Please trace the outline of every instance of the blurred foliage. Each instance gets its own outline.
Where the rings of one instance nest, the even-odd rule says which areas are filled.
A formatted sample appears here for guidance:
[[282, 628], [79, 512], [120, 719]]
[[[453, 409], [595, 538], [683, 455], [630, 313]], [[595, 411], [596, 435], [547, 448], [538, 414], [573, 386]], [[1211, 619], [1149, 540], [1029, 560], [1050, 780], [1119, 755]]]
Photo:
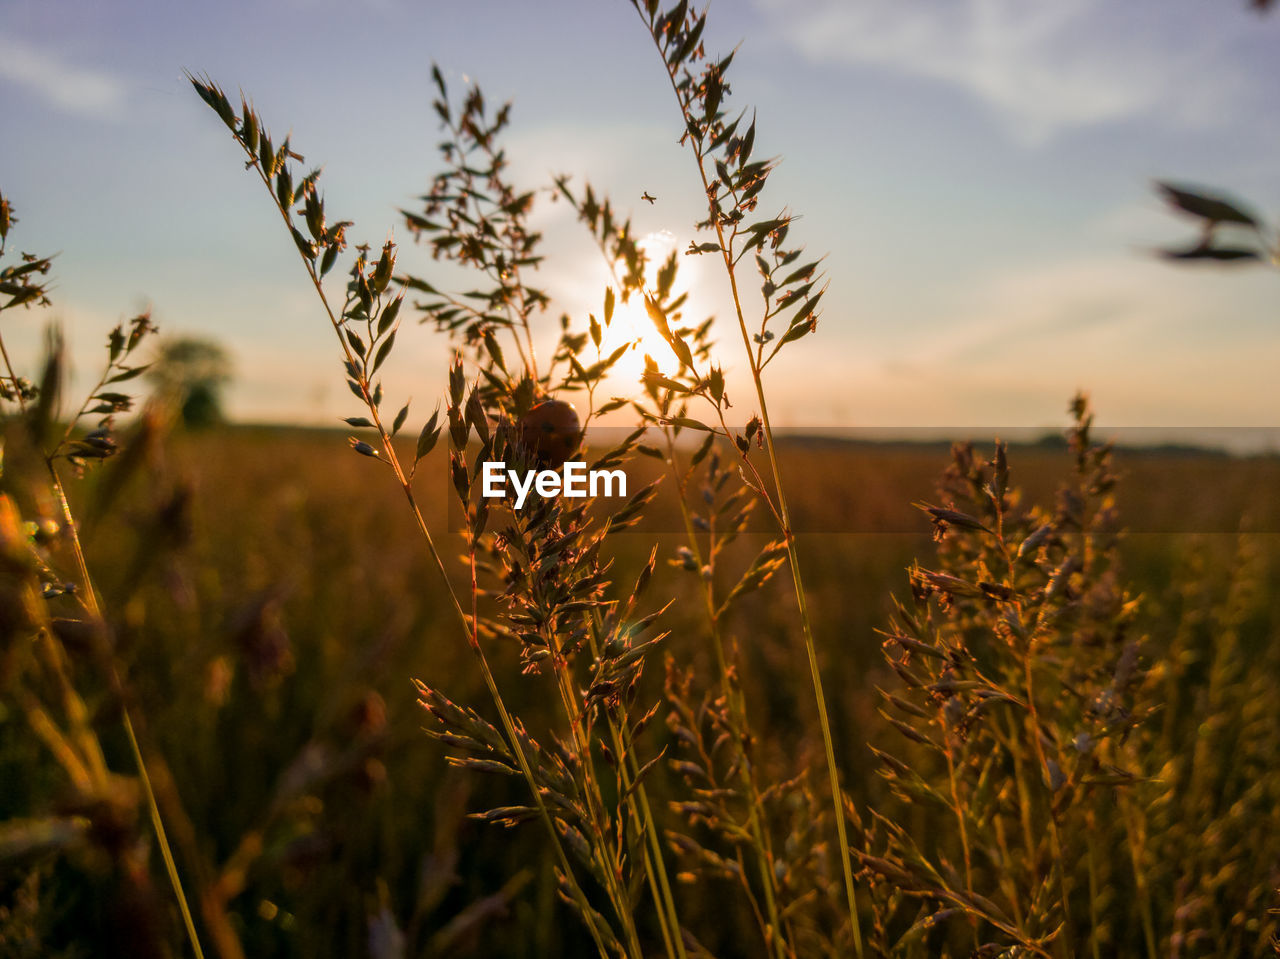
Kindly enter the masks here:
[[147, 371], [147, 376], [159, 396], [176, 407], [184, 425], [190, 428], [204, 428], [224, 421], [223, 392], [232, 378], [232, 361], [226, 349], [211, 339], [186, 336], [163, 340], [155, 352], [155, 356]]
[[[534, 826], [501, 831], [463, 817], [480, 803], [518, 805], [522, 790], [504, 777], [444, 771], [442, 747], [423, 737], [411, 674], [443, 677], [459, 701], [484, 696], [478, 677], [450, 635], [431, 567], [403, 523], [394, 490], [370, 497], [363, 463], [334, 459], [341, 433], [237, 428], [227, 433], [167, 439], [155, 473], [134, 476], [114, 518], [103, 519], [87, 541], [89, 562], [103, 572], [104, 599], [123, 638], [128, 673], [192, 822], [190, 854], [216, 879], [255, 832], [263, 846], [227, 906], [247, 955], [371, 956], [372, 928], [400, 930], [409, 956], [443, 954], [427, 946], [469, 907], [483, 902], [485, 911], [451, 955], [594, 955], [585, 935], [558, 916], [544, 842]], [[1153, 902], [1160, 915], [1178, 916], [1202, 955], [1209, 922], [1231, 923], [1251, 898], [1230, 891], [1248, 883], [1259, 907], [1241, 923], [1266, 921], [1269, 810], [1269, 693], [1280, 676], [1273, 651], [1280, 620], [1280, 554], [1273, 534], [1246, 536], [1243, 568], [1230, 533], [1146, 533], [1120, 540], [1120, 558], [1130, 589], [1145, 596], [1134, 632], [1149, 637], [1143, 695], [1167, 705], [1147, 721], [1143, 769], [1153, 780], [1133, 800], [1146, 816]], [[885, 626], [912, 559], [928, 549], [928, 516], [917, 534], [873, 532], [804, 536], [814, 569], [810, 588], [842, 742], [863, 739], [898, 752], [905, 742], [878, 712], [879, 693], [899, 680], [879, 659], [874, 631]], [[98, 955], [115, 930], [111, 872], [93, 860], [45, 846], [8, 858], [1, 901], [43, 945], [36, 955]], [[774, 582], [726, 620], [765, 765], [802, 763], [815, 749], [805, 677], [795, 673], [792, 629]], [[833, 528], [866, 528], [864, 511], [894, 513], [906, 498], [927, 499], [942, 449], [793, 450], [788, 461], [795, 473], [860, 475], [858, 502], [835, 506], [821, 483], [796, 485], [797, 509], [825, 515]], [[65, 803], [66, 786], [14, 711], [11, 687], [0, 732], [1, 819], [26, 818]], [[750, 910], [720, 882], [704, 881], [680, 890], [686, 916], [718, 956], [756, 956]], [[657, 568], [651, 590], [673, 598], [671, 655], [699, 672], [715, 671], [710, 651], [699, 642], [699, 578], [672, 564]], [[955, 838], [946, 810], [896, 802], [863, 748], [841, 755], [854, 804], [904, 817], [920, 835]], [[172, 500], [174, 484], [186, 488], [187, 535], [157, 557], [131, 599], [128, 577], [154, 501]], [[1201, 502], [1202, 480], [1183, 456], [1121, 458], [1183, 494], [1182, 503]], [[1008, 454], [1020, 486], [1049, 490], [1068, 461], [1066, 452], [1014, 448]], [[619, 536], [619, 578], [639, 571], [655, 538], [661, 555], [679, 563], [680, 533]], [[541, 726], [554, 706], [520, 678], [514, 655], [498, 672], [517, 711]], [[1206, 528], [1215, 528], [1224, 512], [1247, 512], [1248, 486], [1230, 503], [1205, 503]], [[76, 503], [91, 503], [117, 462], [76, 489]], [[660, 797], [682, 798], [680, 779], [664, 773], [652, 781]], [[753, 533], [726, 555], [748, 561], [764, 540]], [[123, 744], [99, 706], [110, 754], [121, 757]], [[438, 452], [422, 467], [427, 477], [447, 474]], [[1161, 757], [1178, 758], [1180, 778], [1166, 778]], [[428, 516], [438, 531], [448, 526], [442, 502]], [[534, 879], [516, 890], [506, 884], [528, 866]], [[1129, 853], [1122, 846], [1108, 868], [1124, 869]], [[92, 690], [93, 669], [77, 671]]]

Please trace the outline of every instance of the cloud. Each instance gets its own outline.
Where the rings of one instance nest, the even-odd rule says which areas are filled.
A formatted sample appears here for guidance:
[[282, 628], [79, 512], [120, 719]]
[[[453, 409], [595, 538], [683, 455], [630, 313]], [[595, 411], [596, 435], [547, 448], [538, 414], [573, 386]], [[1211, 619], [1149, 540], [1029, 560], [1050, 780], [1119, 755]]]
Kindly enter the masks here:
[[1280, 345], [1280, 332], [1274, 324], [1274, 278], [1266, 269], [1179, 268], [1139, 250], [1107, 249], [1044, 261], [992, 266], [949, 288], [945, 312], [917, 306], [863, 313], [860, 323], [881, 325], [873, 341], [870, 328], [848, 332], [820, 322], [818, 335], [798, 343], [793, 354], [771, 369], [775, 423], [798, 426], [823, 424], [928, 427], [1037, 427], [1061, 423], [1067, 400], [1080, 388], [1093, 395], [1105, 423], [1147, 427], [1269, 427], [1274, 449], [1278, 411], [1274, 368]]
[[1011, 393], [1038, 394], [1040, 402], [1060, 401], [1078, 385], [1112, 398], [1111, 422], [1179, 424], [1270, 422], [1275, 416], [1273, 362], [1280, 339], [1270, 326], [1247, 318], [1266, 315], [1259, 309], [1271, 285], [1261, 272], [1179, 269], [1140, 252], [1092, 255], [980, 277], [958, 300], [957, 313], [911, 358], [915, 379], [930, 382], [954, 381], [972, 393], [961, 404], [996, 406]]
[[1057, 365], [1075, 363], [1125, 367], [1138, 355], [1153, 363], [1189, 350], [1232, 348], [1230, 328], [1210, 321], [1223, 312], [1223, 293], [1248, 280], [1245, 274], [1178, 269], [1144, 251], [1087, 255], [1013, 269], [997, 269], [976, 279], [970, 289], [956, 296], [961, 305], [944, 330], [935, 333], [931, 341], [935, 357], [963, 363], [1025, 363], [1030, 360]]
[[1041, 145], [1064, 131], [1156, 112], [1178, 124], [1201, 126], [1220, 120], [1224, 104], [1240, 93], [1246, 82], [1240, 67], [1221, 53], [1244, 28], [1258, 26], [1247, 16], [1233, 17], [1220, 10], [1204, 11], [1196, 0], [1169, 0], [1118, 4], [1097, 0], [1060, 0], [1054, 3], [1028, 3], [1023, 0], [939, 0], [904, 3], [900, 0], [758, 0], [790, 43], [812, 60], [876, 67], [953, 84], [993, 108], [1014, 139], [1026, 145]]
[[10, 36], [0, 36], [0, 79], [28, 88], [54, 107], [66, 112], [98, 117], [115, 115], [123, 106], [126, 90], [124, 82], [110, 74], [70, 63], [56, 54]]

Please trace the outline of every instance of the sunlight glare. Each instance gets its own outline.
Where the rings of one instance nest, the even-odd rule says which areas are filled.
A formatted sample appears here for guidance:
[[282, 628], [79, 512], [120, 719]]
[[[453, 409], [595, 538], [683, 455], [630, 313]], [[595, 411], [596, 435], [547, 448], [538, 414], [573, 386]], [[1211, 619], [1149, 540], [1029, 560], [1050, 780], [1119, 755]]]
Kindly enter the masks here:
[[[635, 294], [626, 303], [618, 302], [610, 325], [604, 332], [601, 349], [602, 355], [607, 355], [624, 344], [631, 343], [631, 347], [615, 366], [612, 374], [630, 385], [641, 379], [645, 367], [644, 358], [646, 354], [652, 357], [664, 375], [673, 375], [679, 370], [679, 360], [648, 317], [642, 296]], [[645, 281], [647, 287], [656, 287], [658, 269], [677, 247], [677, 239], [670, 231], [651, 232], [636, 243], [646, 255]], [[693, 271], [688, 263], [682, 262], [677, 279], [677, 289], [688, 289]]]

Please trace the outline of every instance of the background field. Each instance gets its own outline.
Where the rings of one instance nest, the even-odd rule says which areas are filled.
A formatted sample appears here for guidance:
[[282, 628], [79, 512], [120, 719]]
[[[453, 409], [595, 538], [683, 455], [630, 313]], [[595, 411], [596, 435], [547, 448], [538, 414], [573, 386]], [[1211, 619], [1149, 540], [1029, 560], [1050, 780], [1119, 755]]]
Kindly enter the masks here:
[[[533, 826], [509, 831], [467, 820], [467, 811], [521, 800], [522, 783], [451, 770], [439, 745], [426, 736], [410, 677], [425, 678], [459, 702], [484, 702], [480, 679], [457, 635], [429, 560], [406, 522], [400, 494], [375, 462], [351, 455], [340, 432], [230, 427], [154, 445], [109, 521], [86, 528], [90, 559], [114, 622], [148, 734], [165, 757], [188, 821], [170, 823], [182, 868], [206, 885], [233, 875], [230, 913], [249, 956], [385, 956], [403, 934], [413, 955], [549, 956], [591, 951], [554, 895], [544, 838]], [[846, 786], [859, 804], [885, 796], [866, 742], [899, 742], [878, 715], [876, 687], [894, 683], [878, 649], [892, 594], [907, 595], [906, 566], [932, 556], [927, 519], [909, 504], [927, 498], [947, 456], [946, 447], [791, 445], [785, 463], [802, 529], [865, 530], [803, 535], [801, 543]], [[1122, 546], [1130, 589], [1142, 594], [1148, 658], [1178, 643], [1188, 699], [1169, 708], [1191, 710], [1208, 695], [1216, 626], [1240, 548], [1235, 526], [1253, 526], [1235, 625], [1233, 677], [1275, 669], [1280, 606], [1276, 460], [1146, 453], [1121, 455], [1122, 503], [1136, 528], [1184, 532], [1133, 534]], [[2, 882], [10, 910], [0, 928], [4, 955], [130, 955], [133, 940], [109, 862], [46, 855], [25, 858]], [[742, 604], [731, 627], [763, 752], [821, 766], [792, 611], [793, 597], [775, 581]], [[14, 710], [0, 716], [0, 820], [56, 801], [64, 787]], [[666, 618], [669, 656], [707, 665], [688, 572], [660, 563], [654, 594], [678, 599]], [[533, 724], [554, 711], [546, 679], [519, 677], [513, 650], [494, 649], [492, 658], [511, 707]], [[684, 893], [691, 914], [722, 938], [706, 942], [724, 956], [753, 953], [735, 942], [736, 908], [711, 885]], [[1044, 445], [1011, 451], [1014, 478], [1044, 499], [1068, 466], [1067, 450]], [[666, 531], [618, 536], [616, 580], [632, 579], [655, 542], [666, 561], [682, 539]], [[443, 543], [460, 548], [446, 530], [444, 469], [434, 454], [417, 480]], [[128, 763], [108, 697], [100, 693], [92, 704], [117, 769]], [[102, 478], [92, 475], [72, 490], [89, 515]], [[661, 696], [661, 677], [650, 669], [647, 699]], [[672, 785], [661, 769], [653, 787], [662, 797]], [[1223, 754], [1214, 768], [1229, 776], [1233, 757]], [[661, 503], [649, 523], [662, 530]]]

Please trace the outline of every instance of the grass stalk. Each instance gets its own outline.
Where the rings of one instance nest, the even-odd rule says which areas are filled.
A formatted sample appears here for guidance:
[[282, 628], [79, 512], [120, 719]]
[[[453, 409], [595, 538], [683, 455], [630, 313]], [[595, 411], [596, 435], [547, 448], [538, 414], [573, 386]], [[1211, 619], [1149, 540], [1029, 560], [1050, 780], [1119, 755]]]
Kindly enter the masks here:
[[[666, 946], [669, 954], [673, 952], [680, 959], [687, 959], [677, 908], [666, 865], [656, 819], [644, 783], [640, 782], [636, 788], [634, 797], [628, 797], [628, 804], [638, 804], [642, 826], [647, 838], [650, 879], [656, 876], [661, 907], [658, 912]], [[630, 791], [640, 773], [638, 762], [624, 742], [618, 742], [623, 751], [624, 788]]]
[[[105, 664], [113, 689], [120, 697], [122, 723], [147, 804], [148, 815], [160, 849], [167, 876], [182, 917], [186, 935], [196, 959], [203, 959], [203, 952], [157, 802], [148, 769], [140, 748], [130, 714], [130, 705], [123, 695], [123, 686], [114, 662], [104, 655]], [[51, 454], [42, 450], [41, 455], [50, 478], [50, 485], [58, 504], [70, 542], [81, 584], [81, 596], [86, 609], [97, 624], [104, 622], [97, 592], [86, 561], [76, 521]], [[4, 338], [0, 335], [0, 355], [3, 359], [6, 375], [13, 384], [19, 408], [25, 413], [27, 409], [15, 370], [12, 365]], [[69, 424], [59, 447], [66, 441], [88, 402]], [[92, 392], [98, 392], [106, 374]], [[93, 755], [100, 755], [100, 751], [95, 749]]]
[[[770, 944], [775, 954], [782, 959], [790, 954], [777, 903], [775, 863], [771, 840], [760, 819], [761, 798], [754, 774], [754, 767], [744, 749], [740, 754], [739, 772], [742, 783], [747, 792], [748, 823], [765, 902], [769, 925], [773, 932]], [[738, 727], [735, 731], [739, 737], [749, 737], [749, 719], [742, 691], [730, 681], [729, 667], [713, 593], [714, 583], [709, 579], [703, 582], [701, 590], [712, 639], [712, 647], [717, 659], [718, 677], [721, 693], [729, 704], [730, 713]], [[690, 549], [700, 570], [706, 565], [697, 538], [686, 496], [685, 481], [677, 466], [677, 455], [671, 430], [667, 428], [663, 431], [667, 446], [667, 460], [678, 488], [678, 502]]]
[[[130, 704], [123, 695], [123, 684], [113, 661], [108, 660], [106, 664], [112, 684], [120, 698], [122, 723], [147, 804], [148, 814], [157, 839], [168, 878], [180, 911], [188, 940], [196, 959], [203, 959], [203, 953], [157, 801], [149, 772], [140, 748], [130, 713]], [[81, 579], [85, 604], [93, 618], [99, 622], [103, 622], [101, 609], [83, 551], [78, 529], [58, 473], [52, 459], [46, 458], [46, 466], [50, 474], [52, 486], [69, 533], [72, 549]]]
[[[750, 369], [774, 485], [776, 503], [770, 503], [778, 515], [786, 545], [825, 756], [852, 937], [856, 956], [863, 956], [862, 937], [857, 906], [851, 855], [830, 719], [807, 602], [800, 561], [781, 474], [762, 376], [763, 363], [753, 349], [739, 289], [731, 239], [726, 237], [724, 227], [714, 203], [709, 200], [708, 208], [729, 283], [735, 315]], [[706, 168], [706, 155], [700, 138], [692, 135], [689, 140], [705, 197], [714, 196]], [[680, 90], [675, 69], [663, 55], [663, 66], [680, 108], [686, 129], [697, 127]], [[661, 55], [661, 44], [650, 26], [651, 35]]]
[[1029, 642], [1024, 655], [1024, 677], [1026, 689], [1028, 731], [1046, 793], [1045, 800], [1047, 806], [1049, 834], [1063, 917], [1063, 939], [1066, 957], [1075, 957], [1074, 927], [1070, 905], [1071, 887], [1069, 883], [1059, 825], [1059, 816], [1054, 803], [1054, 790], [1049, 775], [1049, 765], [1041, 740], [1040, 722], [1035, 702], [1032, 658], [1033, 643]]
[[[945, 734], [947, 738], [945, 754], [951, 800], [957, 823], [957, 827], [961, 843], [964, 863], [966, 892], [971, 899], [974, 893], [971, 846], [969, 839], [964, 806], [960, 799], [956, 771], [955, 750], [959, 747], [952, 732], [948, 729]], [[974, 948], [976, 952], [980, 946], [976, 921], [971, 921]]]
[[[754, 767], [743, 749], [737, 767], [748, 796], [748, 821], [768, 914], [768, 927], [773, 933], [765, 936], [778, 958], [783, 959], [794, 953], [787, 944], [777, 902], [775, 860], [770, 839], [760, 820], [761, 797], [754, 775]], [[718, 667], [718, 681], [736, 726], [735, 734], [740, 738], [749, 736], [749, 722], [744, 699], [740, 689], [730, 682], [729, 665], [721, 632], [712, 582], [704, 582], [702, 593]], [[667, 449], [666, 461], [678, 490], [677, 499], [690, 549], [695, 556], [697, 567], [702, 568], [704, 563], [687, 502], [687, 476], [680, 474], [671, 427], [664, 425], [663, 434]], [[618, 289], [625, 289], [626, 285], [618, 273], [617, 263], [604, 240], [592, 234]], [[581, 218], [584, 209], [561, 182], [561, 191]], [[756, 478], [756, 489], [763, 488], [763, 482], [752, 464], [747, 464]], [[762, 932], [766, 932], [762, 916], [752, 896], [753, 911], [761, 921]], [[721, 426], [726, 437], [732, 434], [720, 411]], [[651, 294], [646, 284], [641, 291], [647, 299]], [[594, 388], [589, 394], [594, 408]], [[667, 882], [664, 867], [663, 882]]]
[[1127, 793], [1122, 791], [1118, 798], [1125, 829], [1125, 834], [1138, 897], [1144, 938], [1148, 959], [1156, 959], [1159, 954], [1151, 900], [1150, 890], [1145, 871], [1142, 864], [1140, 835], [1134, 809]]
[[1099, 938], [1100, 924], [1098, 909], [1100, 890], [1098, 875], [1095, 834], [1096, 830], [1096, 819], [1091, 809], [1088, 816], [1089, 831], [1086, 838], [1089, 893], [1090, 935], [1091, 953], [1095, 959], [1101, 959]]
[[[607, 725], [629, 811], [633, 819], [639, 822], [646, 844], [646, 874], [653, 897], [658, 906], [657, 914], [667, 954], [682, 959], [687, 959], [676, 903], [663, 854], [661, 838], [644, 782], [638, 780], [641, 769], [635, 756], [630, 732], [625, 723], [620, 727], [605, 709]], [[597, 611], [593, 616], [593, 629], [588, 633], [592, 655], [598, 659], [600, 655], [600, 646], [597, 635], [602, 625]]]
[[[771, 925], [775, 932], [773, 938], [779, 959], [785, 959], [786, 953], [782, 938], [774, 886], [773, 857], [767, 835], [761, 827], [758, 813], [760, 799], [749, 760], [743, 752], [739, 768], [749, 795], [749, 824], [759, 864]], [[744, 736], [747, 726], [745, 709], [740, 692], [729, 683], [728, 665], [718, 624], [711, 583], [706, 583], [703, 593], [718, 666], [721, 689], [739, 724], [739, 734]], [[662, 897], [676, 931], [676, 944], [682, 957], [685, 953], [675, 906], [661, 850], [661, 841], [651, 814], [646, 792], [642, 783], [639, 789], [659, 874]], [[686, 499], [685, 478], [679, 474], [672, 432], [668, 426], [663, 428], [668, 454], [666, 460], [678, 489], [678, 501], [686, 533], [700, 568], [703, 563]], [[617, 271], [617, 261], [611, 256], [606, 242], [601, 238], [594, 239], [618, 289], [625, 289], [625, 284]], [[562, 183], [560, 189], [581, 217], [584, 211]], [[588, 387], [590, 404], [586, 422], [590, 422], [594, 409], [594, 383]], [[619, 734], [610, 716], [608, 726], [616, 740]], [[591, 638], [593, 655], [599, 655], [594, 632]], [[625, 741], [629, 739], [625, 725], [620, 733]], [[642, 293], [647, 297], [650, 291], [643, 288]], [[629, 741], [621, 744], [629, 749]]]
[[[368, 378], [363, 375], [358, 379], [362, 397], [372, 417], [384, 456], [404, 494], [415, 524], [423, 538], [461, 626], [468, 645], [477, 660], [486, 688], [497, 711], [505, 734], [551, 840], [558, 863], [600, 955], [606, 959], [609, 954], [599, 930], [590, 919], [592, 911], [564, 849], [529, 762], [520, 743], [515, 726], [476, 634], [475, 623], [469, 619], [449, 578], [447, 569], [428, 528], [408, 476], [399, 460], [390, 436], [371, 393]], [[354, 367], [355, 358], [324, 290], [322, 281], [313, 264], [298, 250], [306, 271], [318, 295], [347, 362]], [[293, 229], [289, 212], [281, 203], [255, 152], [248, 149], [234, 130], [237, 141], [245, 151], [287, 227]], [[200, 92], [199, 80], [187, 76]]]
[[[731, 290], [735, 314], [752, 375], [774, 487], [775, 509], [781, 521], [798, 609], [816, 709], [823, 743], [847, 902], [855, 953], [859, 957], [863, 956], [862, 938], [856, 902], [854, 879], [830, 718], [820, 670], [795, 536], [792, 529], [788, 502], [782, 480], [760, 366], [753, 352], [737, 282], [736, 269], [726, 241], [722, 224], [715, 218], [715, 228]], [[695, 153], [705, 192], [710, 189], [702, 155]]]
[[579, 757], [584, 783], [584, 791], [595, 837], [593, 853], [602, 857], [599, 863], [601, 873], [605, 878], [605, 887], [617, 917], [622, 926], [630, 953], [636, 959], [643, 959], [635, 924], [625, 893], [621, 886], [621, 863], [616, 857], [604, 855], [607, 849], [607, 820], [591, 753], [591, 745], [585, 730], [585, 718], [578, 707], [572, 677], [569, 673], [567, 660], [557, 642], [555, 633], [551, 632], [549, 637], [551, 644], [553, 665], [562, 702]]

